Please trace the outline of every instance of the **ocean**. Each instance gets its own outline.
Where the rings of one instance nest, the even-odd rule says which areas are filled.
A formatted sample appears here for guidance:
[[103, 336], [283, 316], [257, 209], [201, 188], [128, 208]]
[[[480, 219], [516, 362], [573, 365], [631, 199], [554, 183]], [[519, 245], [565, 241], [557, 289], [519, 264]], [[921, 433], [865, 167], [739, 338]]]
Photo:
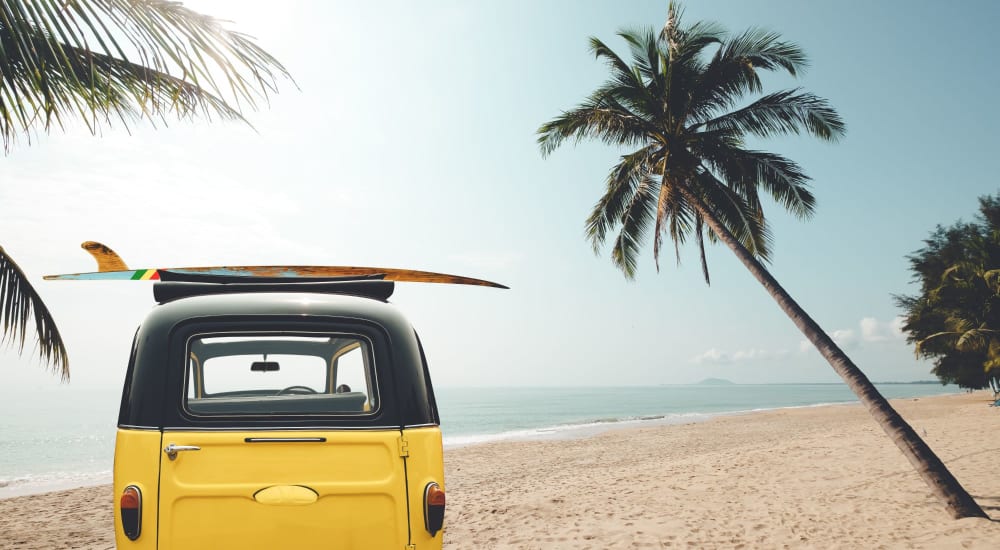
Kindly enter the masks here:
[[[436, 388], [436, 394], [446, 448], [499, 440], [584, 437], [602, 431], [628, 426], [698, 422], [718, 415], [774, 409], [857, 402], [852, 393], [843, 384], [774, 384], [766, 385], [670, 385], [634, 387]], [[27, 391], [0, 388], [0, 498], [110, 482], [120, 389], [79, 389], [70, 385]], [[910, 398], [959, 392], [958, 387], [933, 384], [879, 384], [879, 390], [888, 398]]]

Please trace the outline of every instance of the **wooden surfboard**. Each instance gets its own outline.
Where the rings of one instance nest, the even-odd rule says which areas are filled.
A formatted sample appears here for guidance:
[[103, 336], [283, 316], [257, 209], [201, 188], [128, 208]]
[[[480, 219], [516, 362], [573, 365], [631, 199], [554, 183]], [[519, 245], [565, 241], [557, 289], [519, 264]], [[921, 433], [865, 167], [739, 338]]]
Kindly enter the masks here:
[[507, 289], [505, 285], [481, 279], [433, 272], [393, 268], [349, 266], [230, 266], [130, 269], [114, 251], [100, 243], [88, 241], [80, 245], [97, 260], [99, 272], [50, 275], [44, 276], [45, 280], [155, 280], [167, 279], [181, 281], [187, 276], [192, 280], [205, 281], [215, 277], [222, 279], [245, 278], [287, 279], [291, 279], [368, 278], [377, 277], [386, 280], [396, 281], [471, 285]]

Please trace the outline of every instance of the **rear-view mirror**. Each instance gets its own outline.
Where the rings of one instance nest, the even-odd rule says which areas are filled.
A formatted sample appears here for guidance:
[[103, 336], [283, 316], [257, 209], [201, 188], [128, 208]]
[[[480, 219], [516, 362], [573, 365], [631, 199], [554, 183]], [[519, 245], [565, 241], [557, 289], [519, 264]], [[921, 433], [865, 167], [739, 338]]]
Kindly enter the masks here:
[[251, 364], [250, 370], [253, 372], [272, 372], [280, 370], [280, 366], [278, 362], [270, 361], [256, 361]]

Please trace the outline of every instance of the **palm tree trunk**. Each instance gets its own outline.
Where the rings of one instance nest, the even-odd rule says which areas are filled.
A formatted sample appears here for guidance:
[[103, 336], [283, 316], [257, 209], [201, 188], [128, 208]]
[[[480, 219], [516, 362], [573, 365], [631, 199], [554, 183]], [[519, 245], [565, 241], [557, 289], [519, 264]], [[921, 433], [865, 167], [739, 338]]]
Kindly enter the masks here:
[[704, 202], [686, 186], [680, 184], [679, 189], [685, 199], [699, 211], [710, 228], [736, 255], [757, 280], [762, 284], [779, 306], [843, 379], [928, 485], [935, 496], [942, 501], [953, 518], [977, 517], [988, 518], [984, 511], [964, 489], [936, 455], [880, 393], [866, 376], [807, 313], [801, 308], [776, 280], [716, 218]]

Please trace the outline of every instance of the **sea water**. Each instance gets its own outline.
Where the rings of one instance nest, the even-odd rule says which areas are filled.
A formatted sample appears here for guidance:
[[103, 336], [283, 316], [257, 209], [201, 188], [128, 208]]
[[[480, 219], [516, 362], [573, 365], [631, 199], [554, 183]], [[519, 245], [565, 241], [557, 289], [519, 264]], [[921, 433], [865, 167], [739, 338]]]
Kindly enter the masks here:
[[[717, 415], [771, 409], [857, 402], [855, 396], [842, 384], [776, 384], [772, 385], [669, 385], [637, 387], [436, 388], [436, 396], [446, 448], [505, 439], [530, 439], [585, 436], [608, 429], [637, 425], [697, 422]], [[0, 388], [0, 498], [71, 487], [111, 482], [114, 440], [120, 396], [119, 388], [87, 389], [68, 385], [35, 389]], [[886, 398], [917, 397], [962, 391], [955, 387], [935, 384], [886, 384], [877, 386]]]

